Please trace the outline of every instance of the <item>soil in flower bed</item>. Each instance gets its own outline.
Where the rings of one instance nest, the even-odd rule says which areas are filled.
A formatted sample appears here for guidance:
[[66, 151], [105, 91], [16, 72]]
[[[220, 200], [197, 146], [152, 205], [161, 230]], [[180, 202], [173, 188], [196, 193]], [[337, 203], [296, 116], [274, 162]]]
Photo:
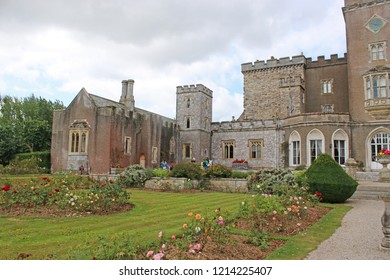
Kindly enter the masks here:
[[63, 217], [86, 216], [92, 216], [90, 215], [102, 216], [109, 215], [126, 212], [132, 210], [135, 206], [132, 204], [125, 204], [115, 209], [103, 210], [103, 209], [92, 212], [83, 212], [75, 211], [72, 209], [60, 209], [56, 206], [35, 207], [27, 208], [19, 206], [14, 206], [8, 209], [0, 209], [0, 215], [19, 216], [28, 216], [51, 217]]
[[184, 259], [187, 260], [258, 260], [265, 259], [267, 256], [278, 248], [284, 245], [285, 241], [273, 239], [267, 241], [267, 246], [261, 248], [250, 242], [249, 237], [238, 235], [229, 235], [229, 241], [225, 244], [217, 244], [210, 240], [199, 252], [193, 253], [180, 251], [174, 248], [170, 248], [169, 252], [165, 255], [165, 259], [172, 260]]
[[[200, 260], [258, 260], [265, 259], [266, 257], [277, 249], [285, 244], [285, 240], [278, 239], [278, 236], [293, 236], [305, 230], [314, 224], [332, 209], [328, 207], [319, 206], [315, 207], [307, 208], [307, 215], [302, 219], [296, 218], [287, 220], [283, 228], [283, 231], [278, 231], [274, 226], [274, 221], [269, 221], [268, 224], [267, 232], [275, 237], [274, 238], [270, 238], [260, 247], [253, 244], [251, 237], [247, 236], [230, 234], [227, 242], [223, 244], [218, 244], [210, 240], [207, 243], [199, 252], [193, 253], [170, 247], [164, 258], [171, 260], [177, 259]], [[236, 229], [250, 231], [251, 226], [250, 221], [241, 219], [236, 222]]]
[[[278, 225], [281, 223], [279, 220], [274, 221], [271, 220], [266, 222], [267, 224], [267, 233], [277, 235], [287, 236], [291, 236], [305, 230], [314, 224], [331, 210], [331, 208], [322, 206], [317, 206], [315, 207], [309, 207], [304, 217], [300, 219], [297, 218], [285, 220], [281, 226]], [[242, 230], [250, 230], [251, 226], [251, 221], [247, 220], [239, 219], [236, 223], [236, 228]], [[279, 228], [283, 228], [282, 230]]]

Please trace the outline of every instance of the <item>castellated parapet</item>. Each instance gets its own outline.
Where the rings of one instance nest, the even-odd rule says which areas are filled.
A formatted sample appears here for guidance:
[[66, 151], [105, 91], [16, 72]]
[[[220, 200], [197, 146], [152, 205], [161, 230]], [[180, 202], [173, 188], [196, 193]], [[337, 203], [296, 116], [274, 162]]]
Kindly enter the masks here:
[[337, 54], [333, 54], [329, 57], [331, 58], [326, 60], [324, 56], [319, 56], [317, 57], [317, 61], [313, 61], [312, 58], [308, 58], [306, 59], [306, 63], [308, 68], [321, 67], [326, 66], [339, 64], [343, 64], [347, 63], [347, 55], [345, 52], [344, 57], [338, 57], [338, 55]]
[[191, 85], [177, 86], [177, 94], [187, 93], [191, 93], [202, 92], [211, 97], [212, 97], [213, 91], [205, 86], [201, 84], [197, 84], [195, 85]]
[[264, 61], [260, 61], [258, 60], [253, 63], [251, 62], [242, 64], [241, 69], [242, 73], [249, 71], [260, 70], [264, 70], [275, 67], [285, 67], [297, 65], [306, 64], [306, 59], [304, 55], [300, 55], [296, 56], [293, 56], [290, 60], [290, 57], [286, 57], [278, 59], [275, 59], [273, 56], [271, 59]]

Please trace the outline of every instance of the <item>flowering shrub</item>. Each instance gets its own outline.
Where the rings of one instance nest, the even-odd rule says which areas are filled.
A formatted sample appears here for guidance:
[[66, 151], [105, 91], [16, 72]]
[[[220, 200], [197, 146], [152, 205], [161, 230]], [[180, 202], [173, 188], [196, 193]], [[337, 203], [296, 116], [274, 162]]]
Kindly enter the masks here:
[[118, 181], [119, 185], [127, 187], [132, 187], [143, 188], [146, 180], [150, 179], [150, 175], [145, 168], [144, 168], [140, 165], [132, 165], [128, 167], [120, 174]]
[[243, 159], [236, 159], [231, 162], [233, 163], [247, 163], [247, 161]]
[[128, 203], [129, 195], [126, 190], [112, 182], [108, 182], [99, 184], [95, 184], [91, 186], [87, 185], [83, 185], [81, 189], [79, 188], [67, 186], [68, 182], [66, 181], [65, 177], [53, 180], [47, 177], [42, 177], [36, 180], [31, 180], [28, 184], [20, 185], [14, 185], [8, 184], [2, 187], [0, 193], [0, 209], [9, 209], [13, 207], [20, 207], [26, 209], [30, 208], [55, 207], [61, 210], [70, 210], [74, 212], [95, 212], [99, 211], [108, 212], [116, 209]]
[[274, 191], [274, 187], [278, 185], [293, 186], [295, 185], [295, 177], [293, 173], [289, 170], [285, 169], [265, 169], [257, 172], [251, 176], [250, 185], [251, 190], [258, 193], [262, 193], [273, 194], [275, 190]]
[[[195, 214], [191, 212], [186, 215], [191, 219], [188, 223], [183, 224], [183, 233], [185, 238], [192, 244], [199, 244], [203, 247], [209, 239], [211, 239], [219, 244], [223, 244], [227, 242], [227, 233], [229, 232], [230, 228], [227, 223], [227, 219], [225, 215], [222, 214], [220, 209], [216, 209], [214, 212], [207, 215]], [[196, 251], [196, 248], [191, 248]]]

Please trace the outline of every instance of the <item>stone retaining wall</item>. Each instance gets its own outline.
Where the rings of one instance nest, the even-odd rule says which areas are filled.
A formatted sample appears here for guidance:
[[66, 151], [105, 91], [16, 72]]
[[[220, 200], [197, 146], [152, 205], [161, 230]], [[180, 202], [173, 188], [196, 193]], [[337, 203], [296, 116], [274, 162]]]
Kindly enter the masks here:
[[[199, 187], [200, 182], [196, 180], [191, 180], [184, 178], [174, 178], [171, 177], [167, 178], [153, 178], [145, 182], [145, 189], [170, 190], [195, 189]], [[248, 193], [248, 181], [245, 179], [236, 179], [224, 178], [222, 179], [211, 179], [205, 182], [206, 186], [208, 186], [210, 190], [233, 193]]]
[[[191, 180], [186, 178], [182, 178], [166, 177], [168, 178], [153, 177], [145, 182], [144, 188], [147, 189], [159, 190], [172, 191], [176, 191], [194, 189], [198, 189], [200, 182], [197, 180]], [[203, 182], [208, 189], [215, 191], [233, 193], [249, 193], [248, 181], [249, 180], [245, 179], [219, 178], [221, 179], [211, 179]], [[96, 180], [111, 180], [115, 181], [119, 175], [109, 174], [111, 175], [90, 175], [90, 177]]]

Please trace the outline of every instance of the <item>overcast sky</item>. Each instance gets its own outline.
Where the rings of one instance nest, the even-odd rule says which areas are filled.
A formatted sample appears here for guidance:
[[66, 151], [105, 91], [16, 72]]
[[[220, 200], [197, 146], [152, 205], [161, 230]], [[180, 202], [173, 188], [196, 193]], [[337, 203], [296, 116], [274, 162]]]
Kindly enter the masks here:
[[11, 0], [0, 0], [0, 94], [21, 97], [26, 97], [34, 94], [53, 101], [57, 99], [68, 105], [83, 87], [90, 93], [118, 101], [121, 93], [121, 81], [125, 79], [135, 79], [134, 94], [137, 107], [165, 115], [169, 117], [175, 117], [176, 86], [202, 83], [213, 91], [213, 121], [231, 120], [232, 115], [237, 117], [242, 113], [243, 95], [243, 78], [241, 71], [241, 63], [268, 59], [272, 56], [279, 58], [303, 54], [316, 60], [318, 56], [336, 54], [343, 56], [346, 51], [344, 19], [342, 13], [343, 0], [166, 0]]

